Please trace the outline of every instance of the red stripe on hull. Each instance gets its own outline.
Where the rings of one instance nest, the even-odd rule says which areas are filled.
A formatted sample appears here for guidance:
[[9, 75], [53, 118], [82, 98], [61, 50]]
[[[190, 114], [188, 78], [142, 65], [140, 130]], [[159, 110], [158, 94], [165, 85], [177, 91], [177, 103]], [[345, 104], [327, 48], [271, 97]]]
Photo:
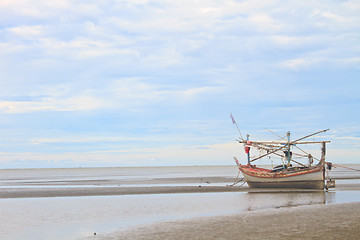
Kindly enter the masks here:
[[261, 178], [284, 178], [289, 177], [302, 175], [317, 172], [322, 171], [322, 167], [314, 167], [313, 169], [299, 170], [295, 172], [272, 172], [271, 170], [267, 169], [257, 168], [255, 167], [253, 168], [242, 165], [239, 165], [239, 169], [240, 169], [242, 173], [246, 173], [248, 175]]

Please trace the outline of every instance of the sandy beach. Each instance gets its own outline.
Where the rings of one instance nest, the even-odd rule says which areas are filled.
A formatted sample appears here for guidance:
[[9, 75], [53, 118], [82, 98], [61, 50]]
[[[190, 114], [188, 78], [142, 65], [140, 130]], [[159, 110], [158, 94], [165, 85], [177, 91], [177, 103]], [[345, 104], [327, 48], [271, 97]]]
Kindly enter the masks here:
[[237, 169], [232, 166], [206, 166], [202, 167], [168, 167], [69, 169], [36, 169], [0, 170], [0, 223], [0, 239], [58, 240], [63, 239], [172, 239], [176, 240], [187, 239], [356, 239], [359, 234], [360, 208], [360, 177], [358, 172], [350, 173], [336, 169], [330, 176], [336, 180], [336, 188], [325, 191], [302, 189], [263, 189], [249, 188], [246, 184], [231, 186], [236, 181]]
[[254, 211], [242, 213], [237, 215], [196, 218], [191, 220], [167, 222], [145, 226], [127, 231], [119, 232], [104, 236], [96, 236], [96, 239], [120, 240], [151, 239], [172, 239], [177, 240], [200, 239], [307, 239], [359, 239], [360, 233], [360, 203], [346, 203], [344, 204], [315, 205]]

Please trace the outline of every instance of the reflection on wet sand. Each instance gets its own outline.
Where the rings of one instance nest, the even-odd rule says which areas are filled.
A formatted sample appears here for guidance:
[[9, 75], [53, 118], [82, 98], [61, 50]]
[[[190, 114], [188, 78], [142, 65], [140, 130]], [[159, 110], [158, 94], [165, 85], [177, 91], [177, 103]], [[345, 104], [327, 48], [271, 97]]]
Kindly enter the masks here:
[[320, 204], [324, 204], [328, 203], [328, 198], [331, 199], [331, 195], [323, 191], [317, 191], [315, 192], [306, 193], [273, 192], [269, 193], [255, 192], [249, 192], [245, 194], [247, 199], [243, 202], [247, 204], [247, 210], [251, 211], [270, 208], [274, 208], [289, 207], [305, 205]]

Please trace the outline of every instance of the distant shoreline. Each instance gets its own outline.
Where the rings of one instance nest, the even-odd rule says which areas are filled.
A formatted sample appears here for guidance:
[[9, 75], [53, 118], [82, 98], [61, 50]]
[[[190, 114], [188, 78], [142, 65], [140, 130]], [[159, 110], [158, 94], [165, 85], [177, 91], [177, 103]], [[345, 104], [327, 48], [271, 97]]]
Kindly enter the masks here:
[[[119, 168], [136, 168], [134, 169], [143, 168], [176, 168], [183, 167], [187, 168], [200, 167], [233, 167], [237, 168], [236, 164], [234, 163], [235, 164], [215, 165], [187, 165], [167, 166], [88, 166], [80, 167], [82, 166], [76, 167], [27, 167], [23, 168], [19, 167], [11, 168], [1, 168], [1, 165], [0, 167], [0, 171], [5, 170], [60, 170], [65, 169], [63, 170], [74, 169], [98, 169]], [[340, 163], [340, 165], [351, 166], [355, 165], [360, 167], [360, 163]], [[270, 167], [273, 165], [269, 164], [258, 164], [260, 165], [255, 164], [256, 166], [265, 167]]]

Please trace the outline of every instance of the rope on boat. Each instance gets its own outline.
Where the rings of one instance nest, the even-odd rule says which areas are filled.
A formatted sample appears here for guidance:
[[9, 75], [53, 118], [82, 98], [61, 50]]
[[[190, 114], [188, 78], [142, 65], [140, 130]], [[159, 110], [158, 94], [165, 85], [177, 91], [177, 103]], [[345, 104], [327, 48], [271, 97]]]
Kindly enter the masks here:
[[343, 166], [335, 164], [331, 164], [334, 165], [332, 166], [339, 167], [347, 169], [356, 171], [360, 171], [360, 169], [357, 169]]
[[226, 185], [230, 187], [237, 185], [235, 184], [237, 184], [241, 182], [244, 182], [239, 186], [243, 186], [246, 182], [244, 178], [244, 177], [240, 179], [239, 180], [240, 171], [240, 169], [235, 180], [233, 184], [229, 185]]

